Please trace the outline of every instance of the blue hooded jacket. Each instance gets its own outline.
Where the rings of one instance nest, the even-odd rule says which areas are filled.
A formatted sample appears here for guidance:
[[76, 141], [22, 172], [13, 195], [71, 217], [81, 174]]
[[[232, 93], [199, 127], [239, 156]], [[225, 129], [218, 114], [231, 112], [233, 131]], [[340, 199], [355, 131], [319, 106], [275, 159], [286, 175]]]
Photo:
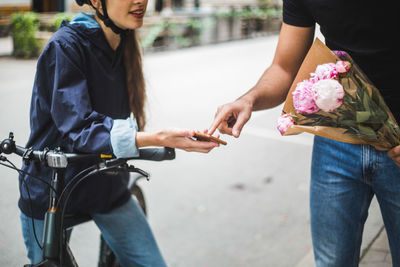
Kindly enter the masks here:
[[[63, 22], [60, 28], [52, 37], [38, 60], [31, 102], [30, 119], [31, 133], [26, 146], [41, 150], [45, 148], [53, 149], [59, 147], [65, 152], [116, 154], [119, 138], [111, 135], [115, 125], [121, 125], [121, 120], [125, 121], [131, 114], [129, 106], [124, 64], [122, 60], [114, 61], [118, 58], [115, 51], [111, 49], [99, 25], [92, 16], [81, 13], [71, 23]], [[125, 203], [131, 196], [126, 186], [127, 174], [104, 174], [92, 176], [80, 184], [72, 194], [66, 212], [87, 214], [101, 212], [106, 212]], [[49, 205], [49, 187], [42, 182], [28, 175], [20, 176], [20, 192], [19, 207], [24, 214], [42, 220]], [[49, 181], [52, 173], [51, 169], [37, 162], [22, 166], [25, 171]], [[130, 156], [137, 154], [134, 135], [137, 130], [137, 125], [133, 125], [131, 121], [123, 124], [122, 131], [130, 144], [131, 152]], [[80, 162], [69, 165], [65, 173], [66, 183], [76, 174], [85, 168], [91, 166], [94, 162]], [[25, 179], [27, 186], [22, 183], [21, 179]], [[29, 189], [30, 199], [25, 188]]]

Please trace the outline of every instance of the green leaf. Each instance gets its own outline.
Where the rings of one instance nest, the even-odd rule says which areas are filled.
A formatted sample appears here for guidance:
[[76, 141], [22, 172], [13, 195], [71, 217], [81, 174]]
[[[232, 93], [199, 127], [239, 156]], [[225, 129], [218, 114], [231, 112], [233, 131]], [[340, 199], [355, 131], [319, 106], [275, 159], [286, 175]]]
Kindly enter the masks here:
[[371, 140], [376, 140], [377, 138], [375, 131], [369, 127], [364, 126], [360, 125], [359, 124], [358, 128], [361, 136], [364, 136]]
[[369, 103], [370, 101], [368, 93], [365, 93], [363, 96], [363, 102], [364, 110], [370, 110], [370, 105]]
[[363, 100], [364, 91], [361, 89], [363, 88], [357, 87], [356, 94], [357, 98], [358, 99], [356, 100], [361, 102], [362, 98]]
[[384, 123], [368, 123], [368, 127], [372, 128], [374, 131], [377, 131], [382, 128], [383, 124]]
[[376, 91], [376, 90], [373, 89], [372, 91], [372, 95], [371, 96], [372, 100], [375, 104], [379, 106], [380, 101], [380, 97]]
[[357, 123], [359, 123], [366, 122], [369, 118], [370, 120], [371, 114], [371, 112], [369, 111], [359, 111], [357, 112], [356, 113], [356, 119]]
[[379, 120], [379, 121], [383, 123], [387, 121], [389, 117], [389, 115], [384, 111], [380, 109], [378, 111], [377, 109], [376, 116]]
[[339, 127], [344, 128], [352, 127], [356, 127], [356, 122], [353, 120], [339, 120], [338, 123]]
[[345, 134], [349, 134], [358, 135], [358, 131], [353, 130], [355, 129], [349, 128], [351, 129], [347, 129], [344, 133]]

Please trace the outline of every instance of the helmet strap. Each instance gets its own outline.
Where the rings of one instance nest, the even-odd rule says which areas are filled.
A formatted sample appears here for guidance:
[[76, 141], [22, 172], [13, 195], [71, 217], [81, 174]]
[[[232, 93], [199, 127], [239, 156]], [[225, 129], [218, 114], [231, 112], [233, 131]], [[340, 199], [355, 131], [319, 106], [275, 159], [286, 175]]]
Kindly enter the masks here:
[[111, 28], [112, 31], [117, 34], [120, 34], [122, 38], [122, 33], [126, 33], [125, 34], [130, 30], [125, 30], [119, 27], [109, 18], [106, 6], [105, 0], [101, 0], [102, 7], [103, 11], [103, 14], [100, 13], [98, 9], [96, 9], [96, 14], [103, 22], [107, 27]]
[[116, 68], [122, 60], [124, 47], [125, 47], [125, 40], [127, 36], [127, 34], [131, 31], [128, 29], [123, 29], [115, 25], [113, 21], [109, 18], [107, 11], [105, 0], [101, 0], [101, 1], [103, 13], [102, 15], [97, 8], [96, 8], [91, 4], [96, 11], [96, 14], [99, 19], [102, 20], [105, 25], [106, 26], [110, 28], [114, 33], [119, 34], [121, 39], [120, 42], [119, 46], [118, 46], [114, 57], [112, 61], [112, 69]]

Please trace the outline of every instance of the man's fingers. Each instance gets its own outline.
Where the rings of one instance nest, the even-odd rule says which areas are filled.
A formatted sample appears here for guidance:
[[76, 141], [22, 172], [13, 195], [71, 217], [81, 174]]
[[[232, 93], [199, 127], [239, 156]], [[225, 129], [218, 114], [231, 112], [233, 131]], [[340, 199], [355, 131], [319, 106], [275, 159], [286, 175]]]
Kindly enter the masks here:
[[241, 112], [236, 120], [235, 124], [233, 126], [232, 133], [234, 137], [238, 138], [240, 135], [242, 129], [244, 125], [249, 119], [250, 117], [242, 113]]
[[221, 123], [223, 120], [222, 116], [221, 118], [218, 118], [216, 117], [213, 122], [211, 126], [208, 130], [208, 134], [212, 135]]
[[387, 155], [393, 160], [398, 167], [400, 167], [400, 146], [397, 146], [392, 149], [388, 151]]
[[249, 119], [251, 115], [251, 107], [244, 102], [239, 99], [236, 101], [219, 107], [216, 113], [213, 123], [209, 129], [209, 134], [213, 134], [217, 127], [220, 131], [220, 132], [232, 135], [236, 137], [239, 137], [241, 131], [243, 126]]
[[389, 151], [388, 152], [388, 156], [392, 158], [400, 156], [400, 146], [397, 146], [395, 147]]
[[222, 134], [227, 134], [232, 135], [232, 128], [228, 126], [229, 125], [225, 122], [227, 121], [225, 121], [221, 123], [218, 127], [219, 132]]
[[396, 157], [392, 157], [391, 159], [395, 162], [396, 165], [400, 167], [400, 156]]
[[208, 130], [208, 134], [212, 135], [215, 131], [226, 119], [226, 117], [230, 117], [228, 115], [230, 112], [226, 110], [225, 109], [220, 107], [218, 109], [213, 122], [211, 126]]

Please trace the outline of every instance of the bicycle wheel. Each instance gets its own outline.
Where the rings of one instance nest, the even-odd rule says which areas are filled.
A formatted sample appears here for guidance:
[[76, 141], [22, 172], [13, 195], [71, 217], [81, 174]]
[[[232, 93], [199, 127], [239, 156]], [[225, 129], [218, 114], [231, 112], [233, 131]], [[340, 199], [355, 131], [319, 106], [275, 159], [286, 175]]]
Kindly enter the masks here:
[[[98, 267], [121, 267], [121, 266], [112, 250], [109, 247], [102, 236], [101, 234], [100, 236], [100, 245], [99, 262]], [[146, 204], [145, 202], [144, 195], [141, 188], [135, 182], [139, 179], [135, 179], [131, 184], [129, 187], [129, 189], [131, 193], [135, 198], [138, 203], [142, 209], [145, 215], [146, 215]]]
[[136, 184], [133, 184], [133, 185], [130, 189], [132, 195], [134, 195], [138, 203], [142, 209], [145, 215], [147, 215], [147, 210], [145, 201], [142, 189]]
[[116, 257], [105, 241], [102, 235], [100, 235], [100, 245], [99, 262], [98, 267], [119, 267], [121, 266], [116, 258]]

